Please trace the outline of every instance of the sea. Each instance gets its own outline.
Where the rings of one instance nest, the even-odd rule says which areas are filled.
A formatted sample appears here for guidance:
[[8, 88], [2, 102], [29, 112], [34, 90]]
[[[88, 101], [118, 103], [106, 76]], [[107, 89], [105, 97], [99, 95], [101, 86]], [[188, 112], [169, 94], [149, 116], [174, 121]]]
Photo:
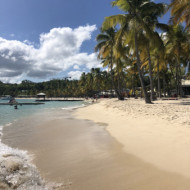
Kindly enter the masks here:
[[[51, 110], [59, 110], [63, 109], [65, 110], [69, 110], [85, 106], [85, 103], [82, 101], [49, 101], [44, 104], [36, 105], [26, 105], [18, 106], [18, 109], [14, 109], [14, 106], [6, 105], [0, 105], [0, 189], [8, 189], [12, 190], [13, 189], [20, 190], [24, 189], [31, 190], [43, 190], [56, 189], [63, 184], [47, 184], [41, 177], [36, 167], [32, 163], [32, 158], [28, 155], [27, 151], [25, 151], [9, 147], [9, 146], [1, 142], [2, 137], [4, 128], [11, 125], [16, 121], [20, 119], [26, 118], [32, 115]], [[15, 99], [19, 103], [30, 103], [35, 102], [35, 99]], [[6, 103], [9, 100], [0, 100], [0, 102]]]

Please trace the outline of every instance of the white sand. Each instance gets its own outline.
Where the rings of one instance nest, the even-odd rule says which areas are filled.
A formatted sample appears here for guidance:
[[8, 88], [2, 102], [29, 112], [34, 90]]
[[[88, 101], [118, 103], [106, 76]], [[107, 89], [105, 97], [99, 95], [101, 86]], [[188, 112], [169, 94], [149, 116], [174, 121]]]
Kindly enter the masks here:
[[151, 105], [145, 104], [143, 100], [139, 100], [130, 99], [123, 101], [119, 101], [115, 99], [99, 100], [99, 103], [90, 105], [90, 106], [76, 110], [75, 115], [79, 118], [92, 120], [96, 122], [107, 123], [108, 125], [107, 129], [113, 137], [115, 137], [123, 146], [124, 151], [141, 159], [146, 162], [158, 167], [159, 169], [179, 174], [189, 178], [190, 176], [190, 99], [172, 100], [162, 101], [160, 100]]

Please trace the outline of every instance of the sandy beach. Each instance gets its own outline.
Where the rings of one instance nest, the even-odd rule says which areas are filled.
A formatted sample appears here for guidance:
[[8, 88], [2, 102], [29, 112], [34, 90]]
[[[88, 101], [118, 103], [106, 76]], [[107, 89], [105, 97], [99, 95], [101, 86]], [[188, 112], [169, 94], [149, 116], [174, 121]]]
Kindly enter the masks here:
[[76, 114], [78, 118], [88, 119], [97, 122], [103, 122], [108, 124], [107, 129], [111, 135], [119, 141], [123, 146], [123, 150], [128, 153], [137, 157], [147, 163], [149, 163], [162, 170], [175, 173], [185, 177], [190, 178], [190, 154], [189, 150], [190, 146], [190, 138], [189, 140], [190, 132], [190, 99], [172, 100], [164, 100], [155, 101], [154, 104], [145, 104], [144, 101], [140, 100], [129, 99], [124, 102], [111, 99], [101, 101], [98, 103], [83, 109], [77, 110]]
[[14, 124], [4, 128], [4, 135], [2, 141], [12, 147], [28, 151], [29, 155], [33, 157], [33, 162], [37, 167], [42, 177], [49, 182], [61, 183], [64, 185], [57, 189], [88, 190], [122, 190], [126, 189], [133, 190], [158, 190], [162, 189], [173, 190], [186, 190], [190, 189], [190, 151], [189, 153], [190, 141], [189, 109], [190, 99], [162, 101], [157, 101], [150, 105], [146, 105], [143, 100], [137, 99], [138, 100], [131, 99], [123, 101], [119, 101], [115, 99], [104, 99], [97, 102], [86, 107], [75, 110], [50, 110], [40, 114], [16, 121]]

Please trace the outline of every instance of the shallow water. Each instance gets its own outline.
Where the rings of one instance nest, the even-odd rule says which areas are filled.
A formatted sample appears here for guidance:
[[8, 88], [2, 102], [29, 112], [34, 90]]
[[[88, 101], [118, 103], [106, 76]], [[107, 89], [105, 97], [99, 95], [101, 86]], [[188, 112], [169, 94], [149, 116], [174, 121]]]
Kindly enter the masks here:
[[[27, 105], [19, 106], [16, 111], [13, 106], [5, 105], [0, 105], [0, 189], [2, 190], [15, 189], [19, 190], [23, 189], [32, 190], [41, 190], [52, 189], [53, 187], [60, 186], [52, 183], [47, 185], [41, 177], [39, 173], [37, 168], [32, 164], [31, 155], [28, 155], [28, 152], [21, 150], [19, 146], [10, 146], [4, 145], [7, 144], [11, 145], [11, 143], [16, 144], [12, 135], [10, 139], [4, 143], [1, 142], [1, 139], [8, 134], [3, 134], [7, 127], [13, 127], [10, 131], [14, 131], [15, 128], [15, 139], [19, 140], [22, 135], [26, 134], [28, 129], [32, 131], [33, 130], [30, 126], [29, 122], [36, 126], [38, 125], [38, 121], [30, 120], [35, 114], [36, 116], [41, 115], [38, 120], [45, 120], [45, 118], [48, 114], [48, 112], [56, 112], [57, 110], [68, 109], [83, 106], [83, 102], [47, 102], [42, 105]], [[16, 123], [20, 121], [26, 121], [24, 125], [20, 125], [19, 128], [14, 127]], [[17, 102], [34, 102], [34, 99], [21, 99]], [[5, 100], [0, 102], [6, 102]], [[45, 115], [41, 113], [46, 113]], [[49, 114], [49, 119], [51, 116]]]
[[131, 155], [124, 153], [122, 149], [122, 145], [109, 135], [109, 133], [105, 130], [106, 124], [99, 123], [97, 124], [87, 120], [77, 120], [72, 115], [72, 110], [56, 109], [50, 109], [19, 120], [4, 129], [5, 134], [3, 137], [3, 142], [10, 145], [12, 147], [27, 150], [33, 155], [33, 161], [39, 170], [41, 175], [48, 181], [51, 182], [63, 183], [63, 186], [58, 189], [63, 190], [67, 189], [74, 190], [119, 190], [158, 190], [162, 189], [173, 190], [185, 190], [190, 189], [190, 181], [188, 179], [176, 174], [163, 171]]
[[[15, 120], [32, 115], [32, 114], [40, 112], [45, 110], [52, 109], [59, 109], [64, 108], [62, 109], [73, 107], [79, 107], [85, 104], [83, 103], [85, 102], [78, 101], [80, 102], [66, 102], [62, 101], [58, 102], [54, 101], [49, 101], [51, 102], [45, 102], [45, 104], [37, 105], [28, 105], [18, 106], [18, 109], [16, 110], [15, 111], [14, 106], [4, 105], [0, 105], [0, 126], [2, 126], [6, 124], [11, 123]], [[22, 103], [28, 103], [35, 102], [35, 99], [16, 99], [17, 102]], [[0, 102], [2, 102], [6, 103], [8, 101], [6, 100], [0, 100]]]

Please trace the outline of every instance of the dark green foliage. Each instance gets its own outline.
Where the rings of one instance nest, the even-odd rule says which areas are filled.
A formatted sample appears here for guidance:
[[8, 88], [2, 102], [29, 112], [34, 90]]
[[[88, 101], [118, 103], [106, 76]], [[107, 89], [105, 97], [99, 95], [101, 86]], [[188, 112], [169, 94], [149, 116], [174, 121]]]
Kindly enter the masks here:
[[82, 73], [82, 74], [79, 80], [56, 79], [55, 79], [45, 82], [34, 83], [34, 82], [26, 80], [23, 81], [19, 84], [12, 84], [4, 83], [0, 82], [0, 96], [4, 95], [21, 96], [36, 96], [37, 93], [42, 92], [46, 93], [48, 97], [83, 97], [87, 96], [92, 97], [100, 91], [109, 90], [111, 89], [111, 79], [110, 74], [106, 71], [101, 71], [100, 68], [92, 68], [90, 73]]

